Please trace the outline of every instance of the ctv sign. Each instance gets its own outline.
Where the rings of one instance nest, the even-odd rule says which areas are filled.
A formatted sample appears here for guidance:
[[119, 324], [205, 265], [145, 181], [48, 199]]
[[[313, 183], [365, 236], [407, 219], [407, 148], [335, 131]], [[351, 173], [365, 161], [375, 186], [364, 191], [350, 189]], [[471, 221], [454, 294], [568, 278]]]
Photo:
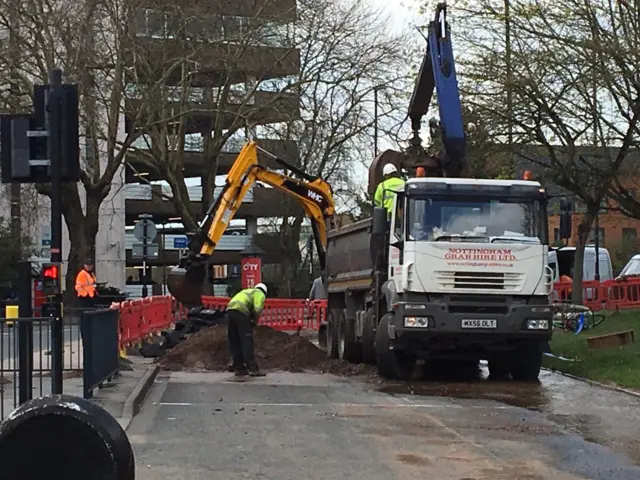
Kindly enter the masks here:
[[261, 259], [258, 257], [249, 257], [241, 259], [241, 276], [242, 288], [252, 288], [259, 283], [261, 283]]

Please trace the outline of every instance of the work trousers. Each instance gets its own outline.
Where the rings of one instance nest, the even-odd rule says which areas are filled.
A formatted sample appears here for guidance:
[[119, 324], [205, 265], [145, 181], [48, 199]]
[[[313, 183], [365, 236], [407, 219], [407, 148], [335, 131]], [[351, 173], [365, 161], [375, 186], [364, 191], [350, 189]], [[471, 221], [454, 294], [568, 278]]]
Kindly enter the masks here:
[[236, 369], [246, 367], [250, 369], [258, 369], [255, 357], [253, 335], [253, 327], [250, 317], [245, 314], [236, 310], [229, 310], [227, 313], [228, 342], [233, 365]]

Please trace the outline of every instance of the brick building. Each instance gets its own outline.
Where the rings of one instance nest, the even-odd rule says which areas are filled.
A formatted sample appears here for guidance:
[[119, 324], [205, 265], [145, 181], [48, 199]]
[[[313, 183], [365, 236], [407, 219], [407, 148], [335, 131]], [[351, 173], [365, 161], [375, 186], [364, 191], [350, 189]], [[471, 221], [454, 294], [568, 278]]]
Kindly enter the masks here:
[[[540, 181], [546, 187], [550, 197], [549, 208], [549, 231], [551, 243], [560, 242], [559, 235], [559, 201], [561, 197], [569, 198], [573, 205], [573, 221], [572, 238], [569, 245], [575, 246], [577, 235], [577, 227], [581, 222], [586, 209], [584, 202], [555, 184], [549, 174], [549, 169], [544, 166], [549, 161], [542, 148], [529, 147], [521, 147], [526, 159], [515, 152], [513, 161], [515, 174], [520, 177], [526, 169], [531, 171], [536, 179]], [[609, 250], [615, 263], [625, 263], [629, 256], [636, 253], [635, 249], [640, 247], [638, 240], [640, 233], [640, 220], [623, 215], [612, 200], [606, 199], [602, 201], [602, 208], [598, 216], [599, 244]], [[640, 187], [640, 152], [635, 151], [628, 154], [620, 173], [625, 179], [625, 184], [633, 195]], [[587, 147], [579, 147], [579, 154], [588, 162], [610, 162], [618, 152], [617, 148], [611, 148], [604, 152], [596, 152], [592, 149]], [[589, 242], [594, 244], [596, 237], [596, 227], [594, 221], [589, 238]]]

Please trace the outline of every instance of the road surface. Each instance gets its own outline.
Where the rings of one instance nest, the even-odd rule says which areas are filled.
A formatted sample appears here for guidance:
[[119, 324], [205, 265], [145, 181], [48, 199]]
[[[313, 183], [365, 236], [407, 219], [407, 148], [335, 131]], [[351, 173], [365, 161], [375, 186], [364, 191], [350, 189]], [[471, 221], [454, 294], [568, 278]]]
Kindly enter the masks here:
[[271, 373], [267, 378], [239, 381], [227, 373], [162, 373], [128, 432], [136, 454], [138, 480], [261, 479], [265, 480], [324, 479], [416, 480], [421, 478], [463, 480], [564, 480], [589, 479], [616, 480], [640, 478], [638, 436], [640, 402], [632, 396], [596, 389], [545, 372], [540, 385], [520, 385], [513, 382], [499, 383], [483, 380], [451, 382], [435, 381], [401, 385], [369, 379], [341, 378], [316, 374]]

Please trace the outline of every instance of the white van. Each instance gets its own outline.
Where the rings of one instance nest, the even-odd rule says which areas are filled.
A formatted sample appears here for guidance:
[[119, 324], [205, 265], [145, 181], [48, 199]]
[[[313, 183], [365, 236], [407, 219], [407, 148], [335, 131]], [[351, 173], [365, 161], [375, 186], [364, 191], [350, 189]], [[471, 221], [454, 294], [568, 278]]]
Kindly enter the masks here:
[[622, 270], [617, 278], [618, 279], [629, 277], [633, 277], [640, 276], [640, 255], [637, 254], [632, 257]]
[[[553, 283], [558, 282], [561, 275], [566, 275], [572, 277], [576, 247], [563, 247], [562, 249], [550, 251], [548, 263], [553, 271]], [[587, 245], [585, 248], [583, 266], [583, 281], [594, 280], [595, 276], [596, 253], [594, 245]], [[607, 249], [600, 247], [598, 252], [599, 256], [599, 267], [600, 281], [604, 281], [613, 279], [613, 269], [610, 255]]]

